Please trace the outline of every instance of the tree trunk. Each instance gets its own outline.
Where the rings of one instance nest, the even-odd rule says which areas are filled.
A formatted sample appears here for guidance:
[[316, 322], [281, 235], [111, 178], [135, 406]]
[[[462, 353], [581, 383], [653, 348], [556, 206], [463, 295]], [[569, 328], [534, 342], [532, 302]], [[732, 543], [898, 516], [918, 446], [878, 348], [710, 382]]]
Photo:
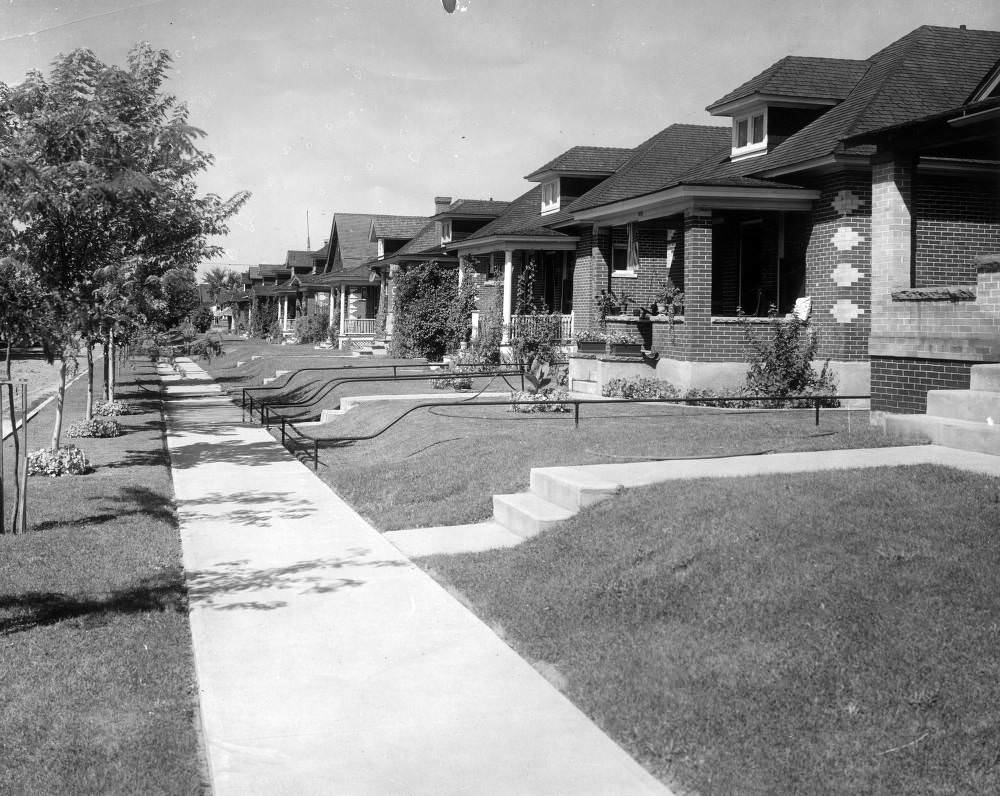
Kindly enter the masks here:
[[[16, 427], [15, 396], [13, 384], [8, 383], [7, 388], [9, 419], [13, 444], [13, 455], [14, 511], [11, 531], [17, 532], [17, 508], [20, 504], [20, 483], [19, 474], [20, 462], [19, 458], [20, 450], [20, 438]], [[6, 352], [5, 376], [9, 383], [11, 377], [11, 345], [8, 341]], [[5, 515], [0, 511], [0, 532], [4, 530]], [[23, 426], [25, 435], [25, 445], [27, 445], [26, 421]]]
[[66, 352], [63, 352], [63, 358], [60, 362], [59, 375], [59, 384], [56, 399], [56, 408], [55, 419], [51, 441], [51, 450], [58, 450], [61, 435], [66, 385], [67, 365]]
[[94, 400], [94, 365], [93, 350], [94, 344], [89, 338], [86, 342], [87, 366], [87, 396], [85, 417], [88, 421], [93, 418]]
[[117, 353], [116, 349], [113, 329], [109, 331], [108, 339], [109, 343], [108, 366], [109, 370], [108, 377], [108, 401], [112, 403], [115, 399], [115, 390]]
[[103, 399], [107, 402], [109, 394], [108, 381], [110, 375], [109, 360], [109, 334], [105, 334], [102, 343], [103, 372], [102, 376], [103, 394]]

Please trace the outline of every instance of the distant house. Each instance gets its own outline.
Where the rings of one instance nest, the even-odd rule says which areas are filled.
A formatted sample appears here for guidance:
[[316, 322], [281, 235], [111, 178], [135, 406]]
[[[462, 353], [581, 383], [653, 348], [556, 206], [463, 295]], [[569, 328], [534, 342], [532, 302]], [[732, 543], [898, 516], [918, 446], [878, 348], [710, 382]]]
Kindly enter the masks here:
[[[648, 347], [660, 354], [656, 374], [684, 387], [721, 387], [742, 381], [743, 337], [736, 313], [763, 318], [773, 304], [780, 315], [792, 312], [798, 299], [809, 297], [819, 356], [830, 360], [842, 393], [867, 393], [871, 379], [894, 357], [885, 326], [873, 327], [873, 286], [882, 286], [884, 263], [873, 249], [889, 231], [873, 223], [873, 179], [877, 197], [886, 179], [884, 159], [912, 159], [917, 149], [891, 154], [891, 129], [995, 95], [1000, 33], [923, 26], [865, 60], [786, 57], [707, 107], [711, 114], [732, 120], [726, 129], [673, 125], [641, 145], [613, 175], [566, 208], [579, 228], [590, 224], [591, 257], [577, 259], [575, 273], [575, 318], [578, 328], [593, 328], [596, 322], [594, 295], [600, 288], [628, 289], [640, 305], [650, 305], [658, 285], [669, 277], [686, 294], [683, 315], [672, 325], [664, 318], [611, 320], [642, 333]], [[921, 152], [915, 173], [917, 219], [911, 231], [919, 243], [910, 280], [919, 285], [970, 279], [972, 253], [997, 247], [998, 225], [996, 163], [967, 158], [959, 165], [932, 149]], [[579, 361], [573, 375], [576, 388], [597, 390], [612, 372], [621, 375], [621, 363]], [[624, 267], [617, 248], [627, 238], [636, 248]]]
[[572, 148], [527, 175], [525, 180], [540, 183], [513, 201], [494, 219], [462, 238], [452, 238], [445, 248], [473, 261], [482, 281], [478, 307], [482, 313], [493, 303], [497, 288], [502, 288], [503, 339], [506, 344], [523, 319], [517, 316], [514, 295], [519, 275], [530, 262], [535, 264], [535, 305], [560, 318], [564, 338], [568, 341], [574, 330], [574, 300], [577, 264], [591, 255], [591, 224], [581, 224], [566, 209], [572, 202], [605, 181], [630, 157], [631, 149], [581, 146]]

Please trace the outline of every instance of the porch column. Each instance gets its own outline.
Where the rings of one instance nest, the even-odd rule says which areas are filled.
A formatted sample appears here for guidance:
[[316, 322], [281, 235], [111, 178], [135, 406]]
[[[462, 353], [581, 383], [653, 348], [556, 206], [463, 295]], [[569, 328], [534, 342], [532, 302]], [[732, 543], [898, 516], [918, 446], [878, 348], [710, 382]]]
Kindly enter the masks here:
[[506, 346], [510, 342], [512, 307], [513, 279], [513, 250], [505, 250], [505, 257], [503, 291], [503, 321], [502, 344]]
[[278, 317], [279, 325], [282, 330], [284, 329], [285, 297], [281, 296], [283, 297], [279, 297], [278, 304]]
[[891, 333], [886, 319], [892, 304], [891, 291], [912, 286], [912, 206], [913, 160], [908, 157], [883, 156], [872, 165], [871, 241], [872, 280], [871, 285], [872, 336]]
[[347, 289], [346, 284], [342, 284], [340, 294], [340, 312], [339, 335], [342, 339], [344, 337], [346, 328], [346, 301]]
[[331, 286], [329, 293], [328, 325], [331, 329], [333, 327], [334, 321], [335, 293], [333, 288]]
[[712, 279], [712, 210], [693, 208], [684, 212], [684, 260], [685, 326], [689, 327], [693, 324], [709, 325], [711, 321]]

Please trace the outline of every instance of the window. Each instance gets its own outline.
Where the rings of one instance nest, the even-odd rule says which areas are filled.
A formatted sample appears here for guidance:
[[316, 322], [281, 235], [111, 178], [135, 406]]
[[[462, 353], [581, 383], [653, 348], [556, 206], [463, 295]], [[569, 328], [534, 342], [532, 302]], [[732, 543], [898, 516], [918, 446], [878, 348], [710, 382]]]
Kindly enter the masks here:
[[441, 243], [444, 244], [452, 241], [452, 221], [449, 219], [441, 222]]
[[628, 250], [626, 244], [618, 244], [614, 246], [612, 262], [613, 266], [613, 271], [618, 272], [623, 272], [628, 270]]
[[384, 239], [380, 238], [377, 241], [377, 258], [381, 260], [384, 256], [385, 250]]
[[557, 212], [560, 207], [560, 189], [559, 180], [556, 179], [542, 184], [542, 203], [541, 210], [542, 214]]
[[767, 111], [765, 109], [743, 116], [734, 118], [732, 156], [736, 158], [766, 152], [767, 146]]

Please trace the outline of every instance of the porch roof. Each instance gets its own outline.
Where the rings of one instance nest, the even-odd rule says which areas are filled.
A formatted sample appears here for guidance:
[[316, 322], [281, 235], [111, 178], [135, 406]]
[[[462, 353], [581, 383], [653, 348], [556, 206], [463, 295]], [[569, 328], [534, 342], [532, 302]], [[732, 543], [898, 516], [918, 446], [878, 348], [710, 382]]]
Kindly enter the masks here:
[[542, 185], [537, 185], [513, 201], [500, 216], [465, 239], [447, 244], [446, 249], [467, 253], [476, 253], [506, 249], [542, 248], [553, 250], [573, 250], [578, 238], [547, 227], [548, 218], [540, 214]]

